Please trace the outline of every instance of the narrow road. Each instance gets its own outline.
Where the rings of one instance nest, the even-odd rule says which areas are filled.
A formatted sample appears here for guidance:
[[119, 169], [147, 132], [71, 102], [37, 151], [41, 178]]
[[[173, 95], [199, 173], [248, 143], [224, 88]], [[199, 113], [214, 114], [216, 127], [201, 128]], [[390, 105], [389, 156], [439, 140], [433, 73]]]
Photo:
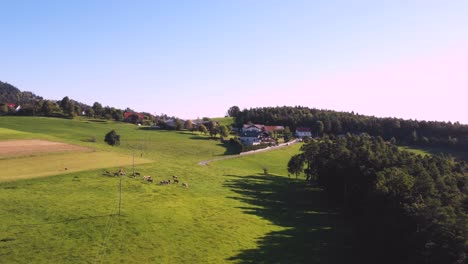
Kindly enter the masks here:
[[279, 144], [278, 146], [269, 147], [261, 149], [249, 151], [247, 152], [243, 152], [237, 155], [231, 155], [213, 159], [202, 161], [197, 164], [206, 166], [209, 163], [216, 161], [229, 159], [238, 158], [243, 156], [255, 154], [257, 153], [269, 151], [277, 149], [295, 144], [296, 144], [301, 141], [297, 139], [294, 140], [286, 143]]

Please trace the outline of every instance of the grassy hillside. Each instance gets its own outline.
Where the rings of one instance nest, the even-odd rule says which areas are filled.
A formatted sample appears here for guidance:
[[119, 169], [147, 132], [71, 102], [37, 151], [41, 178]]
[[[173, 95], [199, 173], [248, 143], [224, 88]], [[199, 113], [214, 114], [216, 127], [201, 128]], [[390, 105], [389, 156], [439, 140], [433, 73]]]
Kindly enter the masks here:
[[[0, 182], [0, 257], [3, 263], [222, 263], [228, 262], [243, 263], [272, 262], [291, 263], [343, 263], [348, 255], [347, 234], [338, 214], [327, 209], [320, 191], [309, 189], [302, 182], [287, 178], [286, 165], [289, 157], [298, 152], [298, 145], [271, 152], [261, 153], [236, 159], [213, 162], [206, 166], [197, 165], [199, 161], [223, 155], [227, 149], [218, 142], [197, 134], [139, 129], [135, 126], [121, 123], [39, 118], [1, 117], [0, 122], [0, 133], [9, 134], [8, 138], [43, 138], [86, 146], [111, 155], [132, 155], [151, 160], [151, 163], [137, 165], [137, 169], [144, 175], [152, 175], [157, 182], [177, 174], [181, 181], [190, 184], [188, 189], [175, 184], [164, 186], [143, 182], [140, 178], [123, 177], [122, 212], [118, 217], [119, 177], [102, 176], [103, 169], [70, 172], [50, 177]], [[6, 160], [22, 164], [39, 164], [57, 162], [60, 154], [26, 157]], [[105, 133], [114, 128], [121, 136], [122, 146], [108, 147], [102, 140]], [[100, 163], [105, 159], [95, 156], [92, 163]], [[130, 165], [122, 163], [114, 167], [122, 167], [129, 171]], [[262, 167], [267, 167], [270, 175], [263, 175]], [[97, 142], [87, 142], [90, 137], [96, 137]]]
[[212, 118], [212, 120], [217, 121], [220, 125], [231, 126], [234, 124], [234, 118], [232, 117], [225, 117], [223, 118]]
[[405, 150], [410, 152], [424, 156], [427, 155], [446, 155], [451, 156], [458, 159], [468, 161], [468, 150], [464, 151], [460, 150], [455, 150], [446, 148], [438, 147], [419, 147], [413, 146], [409, 147], [407, 146], [403, 146], [398, 148], [402, 149], [400, 150]]

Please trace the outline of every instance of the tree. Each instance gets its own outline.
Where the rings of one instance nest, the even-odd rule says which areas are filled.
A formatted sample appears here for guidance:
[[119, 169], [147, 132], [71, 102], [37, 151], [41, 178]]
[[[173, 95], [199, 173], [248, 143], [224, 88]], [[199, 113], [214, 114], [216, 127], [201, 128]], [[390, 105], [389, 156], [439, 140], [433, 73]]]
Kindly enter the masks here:
[[56, 103], [52, 101], [48, 100], [47, 100], [43, 102], [42, 109], [41, 108], [42, 112], [46, 115], [49, 115], [53, 113], [54, 111], [58, 110], [58, 107]]
[[95, 102], [92, 107], [92, 108], [94, 111], [95, 118], [96, 117], [101, 117], [103, 112], [103, 108], [101, 104], [99, 102]]
[[186, 120], [184, 124], [184, 128], [190, 131], [192, 131], [193, 127], [193, 122], [190, 120]]
[[232, 146], [233, 150], [234, 153], [239, 154], [244, 150], [244, 146], [243, 145], [238, 138], [230, 138], [229, 140], [229, 144]]
[[70, 106], [70, 100], [68, 96], [65, 96], [60, 102], [60, 106], [63, 112], [67, 114], [68, 114], [71, 107]]
[[318, 120], [317, 122], [316, 120], [315, 128], [317, 132], [317, 136], [321, 136], [323, 134], [324, 130], [324, 125], [322, 121]]
[[5, 114], [9, 113], [8, 112], [8, 108], [7, 104], [3, 104], [0, 108], [0, 113]]
[[204, 134], [206, 134], [208, 131], [206, 127], [207, 126], [205, 126], [202, 124], [200, 124], [198, 128], [198, 131]]
[[43, 100], [35, 100], [33, 103], [33, 114], [34, 116], [39, 113], [40, 113], [43, 106], [44, 102]]
[[292, 135], [292, 134], [288, 126], [286, 126], [283, 133], [284, 141], [287, 142], [291, 139]]
[[231, 117], [236, 117], [240, 112], [240, 108], [237, 106], [233, 106], [231, 107], [230, 107], [228, 111], [228, 115]]
[[175, 121], [175, 130], [182, 130], [183, 126], [183, 122], [179, 119], [177, 118]]
[[229, 131], [228, 127], [224, 126], [226, 125], [222, 125], [219, 127], [219, 131], [221, 139], [222, 140], [227, 137], [228, 137], [230, 131]]
[[217, 137], [215, 136], [219, 133], [219, 129], [218, 127], [214, 127], [209, 130], [210, 134], [210, 136], [215, 137]]
[[112, 108], [112, 118], [116, 121], [123, 121], [123, 115], [122, 110], [118, 109]]
[[409, 196], [410, 192], [414, 185], [415, 181], [413, 177], [403, 170], [399, 168], [387, 168], [382, 171], [377, 173], [376, 186], [376, 190], [386, 195], [389, 195], [399, 201], [400, 199], [405, 198]]
[[304, 166], [304, 157], [302, 154], [298, 154], [293, 156], [292, 156], [288, 163], [288, 172], [296, 175], [296, 179], [301, 172], [303, 172]]
[[112, 130], [106, 134], [105, 137], [104, 141], [107, 143], [112, 146], [119, 145], [120, 145], [120, 135], [119, 135], [114, 131], [116, 130]]
[[89, 108], [85, 110], [85, 112], [86, 116], [91, 117], [89, 118], [94, 117], [95, 113], [93, 109], [94, 108]]

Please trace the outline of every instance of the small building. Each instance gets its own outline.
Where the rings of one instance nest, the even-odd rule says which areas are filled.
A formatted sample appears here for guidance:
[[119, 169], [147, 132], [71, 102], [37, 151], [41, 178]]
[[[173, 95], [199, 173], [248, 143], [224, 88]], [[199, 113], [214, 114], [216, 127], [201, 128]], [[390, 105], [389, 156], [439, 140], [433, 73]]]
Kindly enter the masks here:
[[312, 137], [312, 133], [310, 128], [300, 127], [299, 126], [296, 130], [296, 131], [295, 135], [300, 138], [307, 137]]

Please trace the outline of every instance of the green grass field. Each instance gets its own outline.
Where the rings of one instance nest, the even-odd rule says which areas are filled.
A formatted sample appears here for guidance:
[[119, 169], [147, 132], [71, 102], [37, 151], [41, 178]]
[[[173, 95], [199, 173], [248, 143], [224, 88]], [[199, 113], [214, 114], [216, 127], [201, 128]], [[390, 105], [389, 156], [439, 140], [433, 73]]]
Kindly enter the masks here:
[[404, 146], [399, 146], [399, 149], [407, 151], [424, 156], [429, 155], [436, 155], [434, 154], [443, 155], [448, 155], [458, 159], [468, 161], [468, 151], [456, 150], [446, 148], [438, 147], [422, 147], [410, 146], [412, 147]]
[[[16, 117], [0, 117], [0, 139], [42, 138], [84, 146], [95, 149], [94, 156], [81, 161], [80, 153], [55, 154], [9, 159], [0, 161], [14, 163], [14, 169], [24, 165], [25, 171], [10, 170], [6, 180], [0, 179], [0, 263], [306, 263], [344, 263], [351, 253], [350, 234], [339, 214], [328, 208], [321, 192], [304, 185], [303, 181], [288, 178], [286, 168], [289, 157], [299, 151], [299, 145], [235, 159], [214, 162], [204, 166], [197, 165], [199, 161], [222, 156], [228, 151], [225, 146], [204, 136], [185, 132], [146, 130], [128, 124], [82, 120]], [[103, 168], [115, 170], [120, 167], [131, 170], [131, 165], [127, 161], [134, 154], [144, 163], [135, 166], [142, 175], [152, 175], [156, 182], [178, 174], [180, 180], [189, 184], [189, 188], [174, 185], [163, 186], [144, 182], [139, 178], [123, 177], [122, 214], [117, 216], [119, 195], [119, 177], [102, 176]], [[121, 147], [109, 147], [103, 141], [104, 134], [114, 128], [121, 136]], [[77, 172], [74, 165], [67, 171], [52, 171], [55, 167], [64, 168], [63, 160], [76, 162]], [[42, 169], [55, 176], [36, 178]], [[267, 167], [270, 175], [263, 175], [263, 167]], [[98, 142], [88, 142], [94, 136]], [[3, 163], [2, 170], [9, 170]], [[98, 165], [87, 167], [83, 164]]]

